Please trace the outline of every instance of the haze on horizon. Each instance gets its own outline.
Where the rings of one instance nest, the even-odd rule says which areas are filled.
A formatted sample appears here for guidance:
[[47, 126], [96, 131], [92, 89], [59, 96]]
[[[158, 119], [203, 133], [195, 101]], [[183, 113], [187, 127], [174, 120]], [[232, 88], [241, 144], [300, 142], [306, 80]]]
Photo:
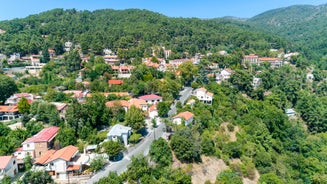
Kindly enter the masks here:
[[242, 0], [195, 0], [167, 0], [163, 2], [144, 0], [122, 0], [118, 1], [108, 0], [98, 0], [94, 1], [82, 0], [65, 0], [47, 1], [47, 2], [40, 0], [12, 0], [3, 2], [0, 8], [0, 20], [10, 20], [16, 18], [23, 18], [30, 15], [39, 13], [57, 8], [70, 9], [74, 8], [78, 10], [87, 10], [91, 11], [99, 9], [116, 9], [118, 10], [132, 8], [145, 9], [163, 14], [170, 17], [186, 17], [209, 18], [215, 18], [229, 16], [244, 18], [249, 18], [269, 10], [295, 5], [317, 5], [326, 4], [327, 0], [276, 0], [272, 1], [264, 0], [250, 0], [246, 1]]

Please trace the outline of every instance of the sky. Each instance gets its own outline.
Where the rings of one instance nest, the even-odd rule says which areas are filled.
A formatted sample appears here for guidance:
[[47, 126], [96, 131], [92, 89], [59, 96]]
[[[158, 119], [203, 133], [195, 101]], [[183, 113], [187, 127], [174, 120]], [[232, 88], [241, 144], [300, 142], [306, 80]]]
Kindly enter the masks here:
[[1, 4], [0, 9], [0, 20], [10, 20], [16, 18], [23, 18], [32, 14], [36, 14], [56, 8], [70, 9], [74, 8], [78, 10], [89, 10], [91, 11], [99, 9], [116, 9], [118, 10], [132, 8], [145, 9], [160, 13], [170, 17], [186, 17], [209, 18], [215, 18], [227, 16], [232, 16], [242, 18], [250, 18], [268, 10], [295, 5], [317, 5], [326, 4], [327, 0], [163, 0], [87, 0], [0, 0]]

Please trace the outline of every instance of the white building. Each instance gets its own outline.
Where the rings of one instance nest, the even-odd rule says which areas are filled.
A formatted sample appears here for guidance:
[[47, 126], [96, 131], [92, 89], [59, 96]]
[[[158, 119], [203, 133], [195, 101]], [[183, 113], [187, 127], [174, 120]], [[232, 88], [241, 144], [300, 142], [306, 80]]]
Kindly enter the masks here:
[[124, 143], [125, 146], [129, 145], [128, 144], [128, 138], [130, 137], [131, 133], [131, 127], [124, 126], [119, 124], [115, 124], [110, 130], [107, 135], [108, 140], [116, 141], [120, 141]]
[[199, 88], [195, 90], [194, 89], [193, 95], [196, 96], [196, 97], [198, 100], [207, 104], [212, 104], [213, 98], [213, 93], [207, 91], [207, 89], [203, 88]]
[[14, 177], [17, 174], [18, 170], [18, 169], [15, 157], [11, 156], [0, 156], [0, 184], [1, 182], [1, 181], [5, 175], [10, 177]]
[[44, 166], [45, 171], [49, 172], [50, 175], [56, 179], [67, 179], [69, 172], [78, 172], [82, 170], [81, 163], [75, 163], [74, 160], [78, 153], [79, 152], [77, 147], [69, 145], [59, 150], [50, 150], [48, 151], [41, 157], [34, 162], [34, 165], [43, 166]]
[[177, 124], [178, 125], [182, 124], [183, 120], [185, 125], [186, 126], [192, 123], [194, 118], [194, 114], [188, 111], [184, 111], [186, 112], [182, 112], [178, 114], [173, 117], [173, 123]]
[[252, 85], [254, 89], [255, 89], [260, 86], [262, 82], [261, 78], [253, 77]]

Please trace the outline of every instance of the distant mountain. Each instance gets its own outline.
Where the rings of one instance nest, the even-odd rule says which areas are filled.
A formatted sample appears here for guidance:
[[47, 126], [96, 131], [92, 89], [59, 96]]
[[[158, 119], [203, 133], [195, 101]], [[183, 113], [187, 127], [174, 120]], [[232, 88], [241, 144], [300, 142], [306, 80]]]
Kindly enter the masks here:
[[327, 54], [327, 30], [326, 32], [327, 24], [327, 5], [312, 6], [310, 5], [298, 5], [268, 11], [258, 15], [252, 18], [247, 20], [247, 24], [248, 23], [268, 32], [280, 35], [288, 39], [292, 42], [297, 45], [297, 47], [303, 51], [312, 58], [319, 61], [321, 57]]

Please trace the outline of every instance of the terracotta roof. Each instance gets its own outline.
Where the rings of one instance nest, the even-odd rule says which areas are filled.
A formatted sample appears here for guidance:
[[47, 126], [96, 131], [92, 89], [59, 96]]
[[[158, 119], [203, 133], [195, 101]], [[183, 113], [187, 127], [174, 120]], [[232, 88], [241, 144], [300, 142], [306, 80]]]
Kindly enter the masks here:
[[67, 171], [73, 171], [80, 170], [80, 165], [69, 165], [66, 170]]
[[67, 104], [65, 103], [55, 102], [51, 102], [51, 104], [55, 105], [58, 111], [60, 111], [64, 109], [66, 106], [67, 108]]
[[150, 112], [155, 111], [157, 110], [157, 106], [156, 105], [152, 105], [149, 109]]
[[106, 102], [105, 106], [109, 108], [111, 107], [118, 106], [127, 107], [128, 109], [129, 105], [129, 102], [125, 100], [112, 100], [114, 101], [110, 101]]
[[13, 105], [15, 106], [0, 106], [0, 112], [4, 113], [9, 112], [18, 112], [18, 108], [17, 105]]
[[49, 150], [46, 152], [33, 163], [35, 164], [39, 164], [43, 165], [56, 151], [57, 150]]
[[45, 128], [42, 130], [37, 134], [32, 137], [29, 138], [25, 140], [22, 144], [30, 143], [35, 142], [48, 142], [54, 138], [57, 134], [59, 130], [59, 127], [53, 126], [52, 127], [46, 128]]
[[155, 100], [160, 99], [163, 97], [153, 94], [149, 94], [151, 95], [145, 95], [138, 97], [139, 99], [148, 100]]
[[274, 58], [266, 57], [262, 57], [264, 58], [259, 58], [260, 61], [272, 61], [281, 60], [278, 58]]
[[225, 68], [224, 70], [230, 73], [232, 73], [232, 69], [228, 68]]
[[213, 93], [209, 92], [207, 92], [207, 95], [213, 97]]
[[68, 161], [78, 152], [78, 148], [74, 146], [68, 145], [70, 146], [67, 146], [61, 149], [54, 152], [54, 154], [52, 154], [46, 162], [44, 162], [45, 164], [51, 162], [55, 160], [60, 159], [67, 161]]
[[186, 120], [186, 121], [192, 118], [193, 116], [194, 118], [194, 114], [188, 111], [184, 111], [186, 112], [182, 112], [178, 114], [173, 117], [174, 119], [177, 118], [182, 118]]
[[245, 55], [244, 58], [258, 58], [258, 56], [254, 54], [249, 54], [251, 55]]
[[147, 105], [146, 101], [142, 99], [139, 99], [133, 98], [128, 101], [129, 103], [129, 107], [131, 107], [133, 105], [137, 107], [138, 108], [142, 109], [142, 105]]
[[198, 88], [197, 91], [200, 91], [207, 92], [207, 89], [206, 89], [202, 87], [200, 88]]
[[108, 80], [108, 84], [111, 85], [119, 85], [123, 84], [123, 80]]
[[0, 156], [0, 169], [4, 169], [8, 164], [9, 163], [13, 156]]
[[[110, 95], [114, 95], [124, 97], [122, 96], [126, 97], [131, 95], [127, 92], [102, 92], [104, 93], [99, 93], [106, 97], [108, 97]], [[92, 93], [88, 93], [87, 96], [88, 97], [92, 97]]]

